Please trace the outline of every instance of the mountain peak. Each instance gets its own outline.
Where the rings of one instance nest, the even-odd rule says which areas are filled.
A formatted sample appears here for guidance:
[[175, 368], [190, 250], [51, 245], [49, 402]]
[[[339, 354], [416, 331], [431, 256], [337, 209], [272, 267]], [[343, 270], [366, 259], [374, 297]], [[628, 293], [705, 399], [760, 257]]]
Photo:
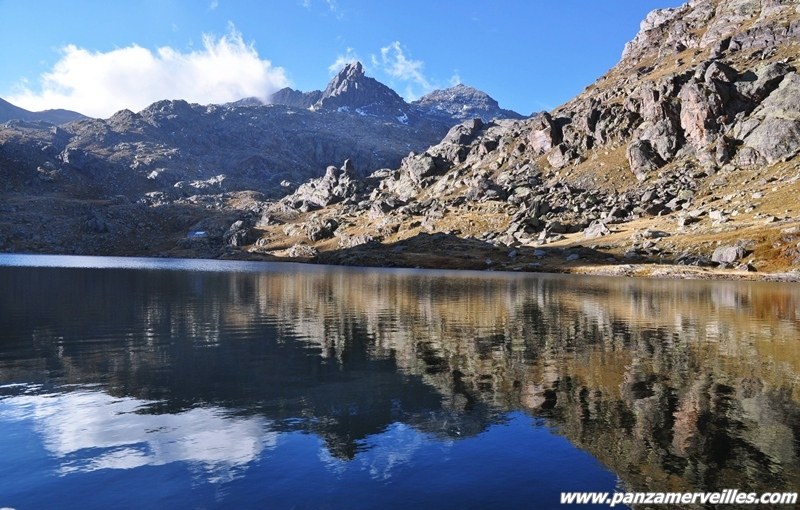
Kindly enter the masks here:
[[513, 111], [500, 108], [498, 102], [486, 93], [473, 87], [462, 84], [458, 84], [449, 88], [432, 91], [412, 103], [430, 112], [445, 115], [461, 120], [466, 120], [474, 118], [480, 118], [485, 122], [498, 118], [518, 119], [524, 117], [518, 113]]
[[339, 73], [339, 77], [343, 77], [345, 79], [350, 79], [357, 78], [364, 75], [364, 71], [362, 63], [360, 61], [357, 61], [346, 64]]
[[[377, 114], [379, 110], [395, 116], [401, 114], [408, 106], [399, 95], [390, 88], [374, 79], [365, 75], [363, 65], [357, 61], [346, 64], [329, 83], [319, 100], [314, 104], [314, 109], [361, 110], [369, 114]], [[362, 110], [367, 107], [370, 111]]]

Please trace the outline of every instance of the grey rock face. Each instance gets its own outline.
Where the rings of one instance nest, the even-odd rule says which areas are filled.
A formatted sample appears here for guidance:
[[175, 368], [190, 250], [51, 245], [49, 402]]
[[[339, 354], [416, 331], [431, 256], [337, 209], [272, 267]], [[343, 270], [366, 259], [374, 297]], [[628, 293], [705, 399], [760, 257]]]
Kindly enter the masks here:
[[752, 149], [761, 156], [754, 163], [764, 162], [770, 164], [790, 158], [800, 152], [800, 75], [793, 72], [784, 77], [780, 84], [754, 111], [749, 122], [744, 123], [736, 132], [743, 138], [744, 146]]

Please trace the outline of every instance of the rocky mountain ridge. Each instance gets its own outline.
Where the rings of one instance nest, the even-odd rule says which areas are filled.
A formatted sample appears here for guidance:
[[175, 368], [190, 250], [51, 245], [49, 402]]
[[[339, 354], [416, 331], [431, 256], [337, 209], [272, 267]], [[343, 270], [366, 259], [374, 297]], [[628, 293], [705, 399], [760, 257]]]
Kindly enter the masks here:
[[374, 79], [366, 76], [363, 65], [359, 62], [353, 62], [346, 65], [330, 82], [324, 91], [303, 92], [289, 88], [281, 89], [269, 98], [269, 103], [316, 110], [340, 110], [379, 117], [389, 120], [403, 123], [426, 122], [441, 122], [449, 125], [473, 118], [480, 118], [486, 122], [496, 119], [522, 119], [522, 115], [514, 111], [500, 108], [498, 102], [483, 91], [461, 84], [446, 89], [434, 90], [409, 104], [393, 90]]
[[36, 112], [29, 111], [12, 104], [0, 98], [0, 123], [6, 122], [12, 120], [32, 121], [34, 122], [38, 121], [45, 122], [57, 125], [87, 118], [87, 117], [77, 112], [63, 109], [53, 109]]
[[160, 101], [137, 113], [126, 110], [118, 112], [108, 119], [84, 119], [55, 128], [47, 124], [30, 121], [11, 121], [0, 129], [1, 159], [8, 177], [4, 187], [9, 190], [39, 189], [44, 182], [50, 188], [82, 188], [97, 196], [124, 195], [133, 200], [145, 195], [161, 202], [185, 195], [207, 195], [227, 191], [253, 190], [276, 198], [306, 179], [320, 175], [328, 164], [350, 158], [364, 171], [396, 166], [409, 151], [423, 149], [438, 140], [457, 119], [423, 116], [411, 111], [403, 112], [408, 105], [392, 90], [365, 75], [360, 63], [345, 67], [329, 84], [325, 92], [305, 94], [285, 89], [278, 93], [286, 102], [304, 106], [305, 99], [318, 97], [313, 108], [262, 104], [252, 97], [224, 105], [191, 105], [183, 101]]

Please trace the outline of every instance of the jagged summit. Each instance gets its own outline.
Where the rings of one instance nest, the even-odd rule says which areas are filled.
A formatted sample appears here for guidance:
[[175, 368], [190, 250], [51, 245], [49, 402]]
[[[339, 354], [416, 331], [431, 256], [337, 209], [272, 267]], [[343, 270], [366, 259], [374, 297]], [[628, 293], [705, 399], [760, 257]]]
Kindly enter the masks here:
[[480, 117], [482, 121], [487, 122], [497, 118], [520, 119], [524, 116], [512, 110], [501, 109], [496, 100], [484, 92], [473, 87], [462, 84], [458, 84], [446, 89], [436, 90], [411, 103], [433, 114], [443, 114], [462, 121]]
[[401, 117], [407, 116], [408, 104], [392, 89], [376, 80], [365, 75], [363, 66], [359, 61], [348, 64], [331, 80], [319, 100], [312, 106], [316, 110], [354, 111], [366, 115]]
[[[494, 119], [521, 119], [525, 117], [514, 111], [500, 108], [497, 101], [483, 91], [461, 84], [442, 90], [436, 90], [409, 104], [391, 88], [366, 75], [363, 63], [356, 61], [347, 64], [333, 77], [324, 90], [305, 92], [286, 87], [269, 96], [267, 103], [325, 112], [335, 112], [377, 117], [385, 121], [415, 126], [434, 123], [444, 130], [455, 124], [475, 118], [488, 122]], [[254, 98], [246, 98], [229, 105], [234, 106], [257, 106], [264, 103]]]

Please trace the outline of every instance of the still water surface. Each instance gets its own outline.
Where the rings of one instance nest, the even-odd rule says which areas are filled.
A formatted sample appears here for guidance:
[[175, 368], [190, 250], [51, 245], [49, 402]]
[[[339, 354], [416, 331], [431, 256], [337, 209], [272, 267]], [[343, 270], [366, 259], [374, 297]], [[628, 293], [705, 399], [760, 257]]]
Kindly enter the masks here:
[[558, 508], [561, 491], [708, 491], [734, 488], [750, 491], [797, 491], [800, 483], [800, 286], [789, 284], [657, 281], [506, 274], [336, 268], [290, 264], [0, 255], [0, 507], [23, 509], [72, 508]]

